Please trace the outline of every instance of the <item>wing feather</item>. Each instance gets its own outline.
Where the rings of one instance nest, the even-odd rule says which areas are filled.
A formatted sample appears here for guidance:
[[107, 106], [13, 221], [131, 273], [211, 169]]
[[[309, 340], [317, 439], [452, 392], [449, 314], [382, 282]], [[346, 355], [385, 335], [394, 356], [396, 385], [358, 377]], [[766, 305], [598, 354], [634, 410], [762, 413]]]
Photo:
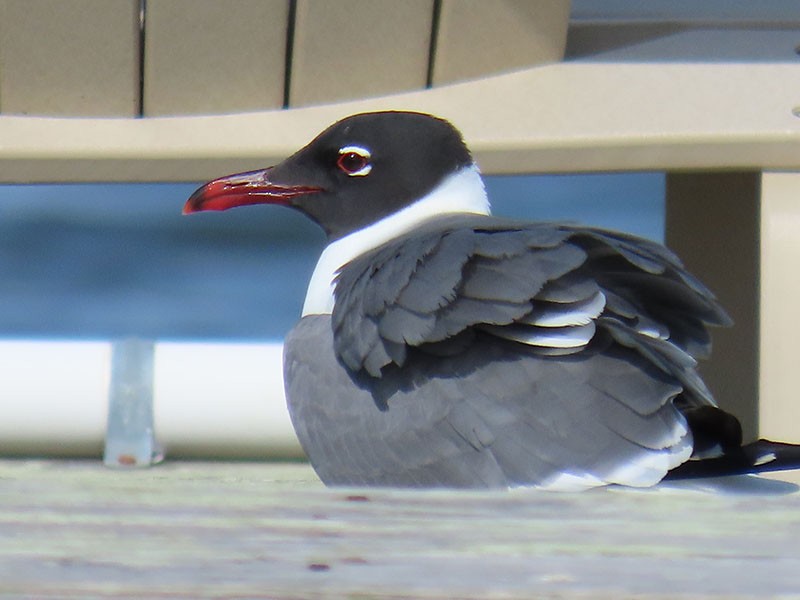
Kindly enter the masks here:
[[[333, 320], [336, 354], [354, 373], [363, 370], [377, 378], [389, 364], [403, 365], [410, 348], [432, 348], [473, 329], [527, 346], [543, 355], [561, 355], [589, 348], [602, 330], [615, 342], [637, 350], [663, 372], [679, 379], [702, 402], [712, 401], [695, 370], [694, 358], [708, 355], [710, 347], [707, 325], [725, 325], [730, 321], [711, 293], [687, 272], [676, 256], [661, 245], [624, 234], [555, 223], [522, 224], [479, 216], [438, 218], [420, 229], [353, 260], [338, 275]], [[447, 351], [462, 351], [465, 345], [460, 343]]]

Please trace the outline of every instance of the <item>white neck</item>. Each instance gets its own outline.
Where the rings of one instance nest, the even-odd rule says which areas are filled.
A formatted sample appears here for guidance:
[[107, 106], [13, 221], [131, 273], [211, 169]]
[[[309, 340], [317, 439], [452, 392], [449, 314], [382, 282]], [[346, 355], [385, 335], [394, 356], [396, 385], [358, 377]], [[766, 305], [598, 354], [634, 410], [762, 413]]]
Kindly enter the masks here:
[[425, 221], [438, 216], [455, 213], [490, 214], [490, 205], [477, 166], [471, 165], [448, 177], [426, 196], [398, 212], [384, 218], [363, 229], [355, 231], [333, 242], [326, 247], [319, 259], [309, 284], [303, 309], [303, 316], [318, 314], [331, 314], [334, 303], [335, 276], [342, 267], [360, 255], [412, 230]]

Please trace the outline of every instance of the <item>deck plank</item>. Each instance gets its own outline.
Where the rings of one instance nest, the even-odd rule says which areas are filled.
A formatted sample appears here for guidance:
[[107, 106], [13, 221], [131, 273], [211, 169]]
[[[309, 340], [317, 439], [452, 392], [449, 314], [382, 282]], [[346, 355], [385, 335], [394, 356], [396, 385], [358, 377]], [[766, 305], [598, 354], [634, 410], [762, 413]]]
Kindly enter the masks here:
[[104, 469], [98, 462], [0, 460], [0, 598], [490, 598], [759, 597], [800, 593], [800, 494], [760, 492], [732, 495], [686, 491], [602, 491], [574, 494], [537, 492], [483, 493], [449, 491], [325, 490], [306, 464], [171, 462], [152, 469], [124, 471]]

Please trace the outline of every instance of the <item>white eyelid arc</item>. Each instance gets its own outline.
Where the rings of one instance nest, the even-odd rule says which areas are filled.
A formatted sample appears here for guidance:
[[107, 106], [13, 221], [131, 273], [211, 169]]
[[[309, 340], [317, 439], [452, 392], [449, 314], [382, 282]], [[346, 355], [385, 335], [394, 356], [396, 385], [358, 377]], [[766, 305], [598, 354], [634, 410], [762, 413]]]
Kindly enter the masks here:
[[[357, 154], [366, 160], [369, 161], [371, 157], [371, 153], [368, 149], [354, 145], [349, 145], [339, 149], [339, 154], [340, 156], [351, 153]], [[366, 165], [357, 171], [346, 173], [350, 176], [366, 176], [371, 172], [372, 166], [368, 161]]]

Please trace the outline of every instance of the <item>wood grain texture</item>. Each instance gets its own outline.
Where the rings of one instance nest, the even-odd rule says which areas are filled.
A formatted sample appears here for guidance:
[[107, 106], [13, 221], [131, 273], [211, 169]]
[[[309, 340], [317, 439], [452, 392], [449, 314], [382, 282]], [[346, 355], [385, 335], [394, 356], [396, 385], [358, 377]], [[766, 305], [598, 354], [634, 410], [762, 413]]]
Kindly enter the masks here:
[[305, 464], [209, 463], [169, 463], [149, 470], [113, 471], [93, 462], [0, 461], [0, 598], [491, 598], [760, 597], [798, 592], [800, 516], [798, 495], [748, 494], [729, 496], [693, 491], [602, 491], [579, 494], [532, 492], [488, 493], [391, 491], [370, 489], [325, 490]]

